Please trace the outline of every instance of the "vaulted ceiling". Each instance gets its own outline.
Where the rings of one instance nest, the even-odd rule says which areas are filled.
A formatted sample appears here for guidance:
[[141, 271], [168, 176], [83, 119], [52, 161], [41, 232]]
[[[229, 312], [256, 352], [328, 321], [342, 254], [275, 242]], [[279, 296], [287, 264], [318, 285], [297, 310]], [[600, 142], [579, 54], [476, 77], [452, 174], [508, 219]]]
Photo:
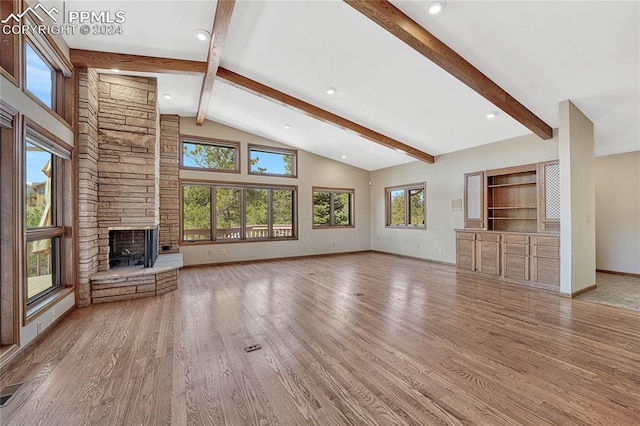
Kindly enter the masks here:
[[[223, 67], [434, 156], [530, 133], [530, 130], [363, 14], [343, 1], [243, 1], [235, 4], [220, 63]], [[449, 1], [441, 14], [433, 16], [426, 12], [427, 1], [392, 1], [393, 5], [448, 45], [553, 128], [558, 126], [558, 103], [569, 98], [595, 123], [597, 156], [640, 149], [640, 70], [640, 3], [601, 1]], [[400, 152], [374, 143], [353, 132], [342, 129], [233, 86], [218, 78], [214, 83], [206, 118], [371, 171], [416, 160]], [[211, 29], [217, 5], [211, 1], [88, 1], [66, 3], [66, 9], [126, 11], [123, 35], [73, 35], [64, 37], [70, 48], [203, 61], [207, 60], [209, 44], [194, 38], [195, 29]], [[173, 94], [172, 100], [159, 96], [160, 112], [196, 116], [203, 75], [158, 74], [159, 94]], [[499, 112], [494, 119], [486, 119], [487, 112]], [[329, 86], [337, 90], [332, 96], [325, 93]], [[42, 2], [61, 7], [61, 2]]]

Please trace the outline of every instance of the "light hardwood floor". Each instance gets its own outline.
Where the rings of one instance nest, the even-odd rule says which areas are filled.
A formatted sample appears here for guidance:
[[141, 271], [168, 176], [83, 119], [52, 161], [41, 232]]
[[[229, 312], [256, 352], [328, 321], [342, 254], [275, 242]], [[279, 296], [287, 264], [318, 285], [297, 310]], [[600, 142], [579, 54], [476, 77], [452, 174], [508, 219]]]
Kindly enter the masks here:
[[[640, 314], [634, 311], [564, 298], [540, 290], [456, 274], [454, 268], [374, 253], [360, 254], [182, 270], [179, 291], [153, 298], [99, 305], [77, 310], [1, 378], [2, 385], [24, 381], [22, 388], [0, 412], [1, 425], [108, 425], [205, 424], [316, 425], [475, 424], [500, 425], [640, 424]], [[263, 349], [246, 354], [242, 348], [256, 342]]]

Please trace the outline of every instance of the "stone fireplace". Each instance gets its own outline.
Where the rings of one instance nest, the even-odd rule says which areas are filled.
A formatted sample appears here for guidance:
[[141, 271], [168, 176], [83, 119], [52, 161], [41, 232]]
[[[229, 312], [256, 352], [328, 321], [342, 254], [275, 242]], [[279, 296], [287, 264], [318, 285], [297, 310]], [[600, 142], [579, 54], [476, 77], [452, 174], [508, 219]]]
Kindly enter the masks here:
[[158, 238], [164, 225], [160, 223], [160, 183], [161, 169], [160, 118], [157, 108], [157, 84], [154, 78], [137, 77], [96, 73], [92, 68], [80, 72], [79, 127], [79, 190], [80, 296], [79, 304], [83, 306], [92, 303], [157, 295], [177, 288], [178, 269], [182, 266], [181, 255], [177, 253], [158, 256]]

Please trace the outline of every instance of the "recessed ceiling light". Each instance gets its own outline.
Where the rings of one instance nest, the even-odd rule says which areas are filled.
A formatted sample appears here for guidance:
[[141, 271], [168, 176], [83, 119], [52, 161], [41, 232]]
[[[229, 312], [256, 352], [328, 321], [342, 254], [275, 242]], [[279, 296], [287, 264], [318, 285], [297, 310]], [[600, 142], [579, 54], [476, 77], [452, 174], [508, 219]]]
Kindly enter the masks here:
[[198, 29], [194, 31], [194, 34], [197, 39], [201, 41], [205, 41], [209, 39], [210, 35], [209, 31], [202, 29]]
[[329, 95], [333, 95], [338, 92], [337, 91], [334, 87], [327, 87], [325, 90], [325, 92]]
[[291, 129], [292, 127], [291, 125], [287, 123], [286, 125], [285, 123], [283, 127], [287, 130]]
[[445, 1], [443, 0], [435, 0], [433, 1], [432, 1], [428, 4], [427, 9], [428, 13], [432, 15], [435, 15], [441, 12], [445, 7]]
[[498, 113], [496, 112], [491, 111], [491, 112], [486, 113], [485, 117], [488, 119], [492, 119], [496, 117]]
[[346, 155], [342, 155], [341, 157], [342, 159], [346, 159], [348, 157]]
[[121, 71], [117, 68], [112, 68], [111, 71], [115, 73], [119, 73]]
[[174, 97], [173, 95], [169, 93], [166, 93], [162, 95], [164, 99], [169, 100], [173, 99]]

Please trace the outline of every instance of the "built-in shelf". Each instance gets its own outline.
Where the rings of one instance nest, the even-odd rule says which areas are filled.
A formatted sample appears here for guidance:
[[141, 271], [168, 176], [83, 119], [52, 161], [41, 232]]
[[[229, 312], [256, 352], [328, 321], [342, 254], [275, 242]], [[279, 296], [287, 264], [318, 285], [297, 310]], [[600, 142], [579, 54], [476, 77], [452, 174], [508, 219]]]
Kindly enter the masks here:
[[516, 186], [537, 185], [536, 184], [535, 180], [534, 182], [518, 182], [514, 183], [498, 184], [490, 184], [489, 183], [488, 188], [490, 188], [511, 187]]
[[534, 220], [534, 221], [538, 219], [536, 218], [527, 218], [509, 217], [489, 217], [490, 220]]
[[537, 209], [537, 207], [535, 206], [525, 206], [521, 207], [513, 206], [511, 207], [488, 207], [488, 209], [493, 210], [501, 210], [520, 209]]

